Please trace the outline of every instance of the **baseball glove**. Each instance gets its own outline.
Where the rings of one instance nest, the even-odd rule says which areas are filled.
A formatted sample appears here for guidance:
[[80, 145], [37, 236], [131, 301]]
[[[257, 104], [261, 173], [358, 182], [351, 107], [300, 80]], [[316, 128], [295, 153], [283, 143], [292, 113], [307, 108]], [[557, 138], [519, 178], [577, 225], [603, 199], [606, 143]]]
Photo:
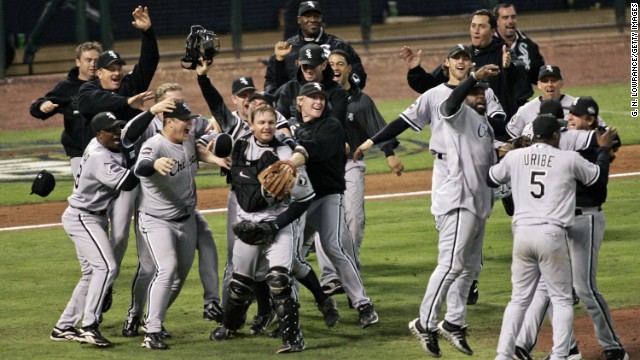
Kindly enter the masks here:
[[290, 193], [296, 180], [296, 165], [292, 162], [288, 160], [283, 161], [277, 161], [266, 168], [258, 175], [258, 179], [265, 190], [272, 194], [277, 200], [284, 200]]
[[249, 245], [269, 245], [273, 243], [278, 230], [276, 226], [273, 222], [254, 222], [246, 220], [241, 221], [233, 224], [232, 229], [234, 233], [240, 240]]
[[525, 135], [523, 135], [510, 140], [509, 140], [501, 145], [498, 149], [498, 155], [501, 159], [505, 154], [514, 149], [524, 148], [530, 146], [532, 143], [530, 137]]

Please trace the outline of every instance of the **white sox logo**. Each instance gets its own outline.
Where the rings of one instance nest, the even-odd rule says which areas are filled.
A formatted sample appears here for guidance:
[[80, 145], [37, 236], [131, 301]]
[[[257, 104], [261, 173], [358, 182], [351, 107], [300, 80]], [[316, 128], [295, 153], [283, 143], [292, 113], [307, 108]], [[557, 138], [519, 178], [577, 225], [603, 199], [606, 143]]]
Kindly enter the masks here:
[[308, 6], [311, 8], [315, 8], [315, 5], [313, 1], [308, 1], [307, 3], [307, 7]]
[[109, 50], [108, 52], [109, 56], [110, 56], [115, 59], [118, 59], [119, 57], [113, 50]]
[[321, 91], [323, 90], [321, 85], [319, 83], [315, 82], [314, 84], [313, 82], [313, 86], [318, 90]]
[[181, 105], [185, 111], [191, 112], [191, 111], [187, 104], [183, 102], [182, 101]]
[[313, 58], [312, 57], [311, 49], [307, 49], [305, 52], [305, 56], [309, 59]]
[[243, 85], [248, 86], [249, 84], [248, 80], [244, 77], [241, 77], [239, 80]]
[[113, 120], [116, 120], [117, 119], [115, 115], [113, 113], [109, 112], [108, 113], [107, 111], [106, 116], [109, 118]]

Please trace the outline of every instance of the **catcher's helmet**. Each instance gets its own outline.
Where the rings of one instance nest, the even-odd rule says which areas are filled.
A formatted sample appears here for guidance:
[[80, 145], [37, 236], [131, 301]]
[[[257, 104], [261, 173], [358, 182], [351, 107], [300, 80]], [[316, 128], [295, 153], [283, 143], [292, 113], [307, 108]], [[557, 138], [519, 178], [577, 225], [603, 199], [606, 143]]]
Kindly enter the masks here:
[[201, 57], [206, 61], [211, 61], [219, 52], [220, 45], [218, 36], [212, 31], [206, 29], [200, 25], [192, 25], [190, 33], [187, 37], [186, 42], [186, 48], [185, 55], [181, 60], [181, 64], [183, 68], [192, 70], [196, 69], [196, 66], [200, 63], [199, 58]]

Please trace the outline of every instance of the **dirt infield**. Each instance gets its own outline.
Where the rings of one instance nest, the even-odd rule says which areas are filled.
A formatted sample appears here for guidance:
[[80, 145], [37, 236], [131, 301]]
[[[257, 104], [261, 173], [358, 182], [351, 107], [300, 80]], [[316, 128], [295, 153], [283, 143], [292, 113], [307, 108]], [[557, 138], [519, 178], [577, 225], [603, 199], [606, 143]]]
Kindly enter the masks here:
[[[567, 86], [580, 86], [629, 81], [628, 71], [630, 64], [629, 33], [611, 33], [599, 35], [536, 38], [548, 64], [558, 64], [561, 68]], [[32, 118], [28, 112], [29, 105], [52, 88], [64, 75], [53, 75], [11, 78], [0, 84], [0, 94], [5, 100], [0, 116], [0, 131], [49, 128], [58, 128], [62, 126], [62, 117], [58, 115], [45, 122]], [[406, 69], [397, 55], [398, 49], [392, 48], [361, 54], [369, 79], [365, 91], [378, 101], [410, 99], [418, 97], [406, 84]], [[0, 207], [0, 227], [54, 223], [58, 223], [67, 203], [44, 203], [33, 205]], [[368, 175], [366, 179], [367, 194], [382, 194], [402, 189], [406, 191], [430, 190], [430, 171], [417, 171], [407, 173], [398, 178], [390, 174]], [[238, 76], [252, 76], [259, 88], [263, 85], [264, 66], [251, 58], [238, 61], [221, 59], [211, 74], [214, 84], [220, 84], [220, 90], [225, 99], [230, 99], [230, 86], [232, 79]], [[177, 63], [161, 63], [152, 84], [152, 89], [164, 82], [176, 82], [184, 85], [186, 98], [194, 111], [205, 114], [209, 112], [197, 86], [195, 72], [181, 69]], [[638, 358], [640, 353], [638, 318], [640, 309], [613, 311], [617, 328], [632, 358]], [[585, 359], [600, 359], [602, 351], [594, 337], [590, 318], [577, 318], [575, 327], [581, 350]], [[640, 171], [640, 146], [624, 146], [612, 168], [612, 173]], [[199, 209], [220, 208], [226, 206], [226, 188], [199, 191]], [[442, 61], [446, 47], [426, 48], [423, 66], [430, 70]], [[546, 351], [550, 348], [550, 333], [547, 325], [540, 338], [539, 349]], [[413, 48], [422, 48], [418, 44]]]

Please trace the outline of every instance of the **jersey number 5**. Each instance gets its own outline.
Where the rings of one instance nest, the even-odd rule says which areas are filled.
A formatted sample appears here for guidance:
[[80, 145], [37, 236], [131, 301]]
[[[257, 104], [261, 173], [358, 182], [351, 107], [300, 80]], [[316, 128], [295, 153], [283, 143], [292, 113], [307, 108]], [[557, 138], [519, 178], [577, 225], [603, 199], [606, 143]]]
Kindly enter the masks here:
[[536, 187], [534, 191], [530, 191], [530, 193], [534, 198], [539, 199], [543, 197], [545, 193], [545, 185], [543, 179], [546, 175], [546, 171], [531, 171], [530, 183], [531, 187]]

